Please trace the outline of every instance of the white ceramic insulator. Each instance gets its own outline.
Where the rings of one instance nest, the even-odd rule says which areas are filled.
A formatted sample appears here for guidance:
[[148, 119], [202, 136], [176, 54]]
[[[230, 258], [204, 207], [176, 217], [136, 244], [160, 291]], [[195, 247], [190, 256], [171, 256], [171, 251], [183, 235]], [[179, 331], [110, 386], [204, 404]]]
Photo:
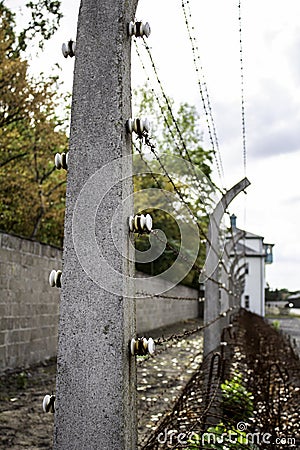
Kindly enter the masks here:
[[129, 119], [128, 119], [126, 124], [128, 132], [131, 133], [133, 132], [133, 119], [131, 118]]
[[129, 229], [132, 233], [134, 230], [134, 216], [130, 216], [129, 219]]
[[[153, 339], [152, 338], [148, 338], [150, 339], [143, 338], [143, 345], [145, 352], [146, 352], [151, 355], [154, 354], [155, 350], [155, 343]], [[132, 356], [136, 355], [137, 351], [137, 349], [136, 345], [137, 341], [136, 339], [132, 338], [130, 344], [130, 352]]]
[[62, 162], [60, 153], [56, 153], [55, 158], [55, 165], [58, 170], [60, 170], [62, 167]]
[[147, 22], [145, 23], [143, 23], [142, 28], [143, 36], [147, 37], [148, 38], [150, 36], [151, 32], [151, 28], [149, 23]]
[[61, 287], [61, 283], [62, 271], [58, 270], [57, 272], [56, 270], [55, 279], [55, 286], [57, 287]]
[[69, 52], [68, 47], [66, 43], [63, 43], [62, 46], [62, 53], [65, 58], [67, 58], [69, 54]]
[[68, 153], [64, 153], [60, 154], [61, 153], [56, 153], [54, 162], [57, 169], [59, 170], [62, 168], [66, 170], [68, 169]]
[[129, 21], [128, 28], [128, 32], [129, 36], [131, 36], [135, 35], [135, 29], [136, 31], [135, 24], [135, 23], [131, 21], [130, 23]]
[[128, 132], [131, 133], [135, 132], [136, 134], [140, 135], [145, 133], [149, 133], [151, 126], [150, 122], [147, 118], [143, 119], [137, 119], [139, 118], [134, 119], [130, 118], [131, 119], [128, 119], [126, 124]]
[[143, 214], [141, 214], [140, 219], [140, 226], [143, 232], [145, 229], [146, 220], [146, 216], [143, 215]]
[[46, 414], [47, 411], [48, 413], [47, 408], [50, 402], [51, 397], [49, 396], [51, 395], [45, 395], [44, 399], [43, 400], [43, 406], [42, 404], [43, 410]]
[[51, 287], [61, 287], [62, 272], [61, 270], [55, 271], [57, 270], [53, 270], [50, 272], [49, 279], [49, 283]]
[[49, 279], [49, 283], [51, 287], [55, 287], [55, 284], [56, 272], [57, 271], [53, 270], [50, 272]]
[[[131, 21], [128, 26], [128, 32], [129, 36], [143, 37], [144, 36], [148, 38], [150, 36], [151, 32], [151, 28], [148, 22], [145, 23], [141, 22], [135, 22]], [[138, 30], [138, 26], [139, 28], [139, 33]]]
[[143, 134], [144, 132], [149, 133], [150, 129], [150, 123], [148, 119], [146, 118], [141, 120], [141, 126]]
[[136, 215], [135, 214], [133, 223], [134, 227], [134, 231], [137, 232], [141, 232], [142, 230], [141, 231], [138, 225], [139, 219], [140, 216]]
[[150, 214], [145, 215], [141, 214], [141, 215], [130, 216], [129, 219], [129, 229], [131, 232], [142, 233], [144, 232], [149, 233], [151, 232], [153, 223], [152, 218]]
[[148, 352], [150, 355], [154, 354], [155, 350], [155, 343], [153, 339], [149, 337], [147, 346]]
[[135, 347], [136, 341], [133, 337], [131, 340], [130, 347], [131, 355], [134, 356], [135, 354]]
[[71, 46], [73, 54], [75, 55], [76, 46], [76, 42], [72, 41]]
[[143, 119], [134, 119], [133, 122], [132, 127], [134, 132], [138, 134], [139, 132], [139, 128], [138, 124], [140, 121], [140, 131], [143, 132]]
[[67, 157], [68, 153], [64, 153], [64, 151], [61, 155], [61, 164], [62, 168], [66, 170], [68, 169], [67, 164]]
[[145, 338], [143, 338], [143, 346], [145, 351], [147, 352], [148, 350], [148, 340]]
[[152, 218], [150, 214], [147, 214], [145, 217], [145, 230], [150, 233], [151, 232], [153, 223]]
[[62, 46], [62, 53], [65, 58], [69, 57], [68, 56], [72, 57], [75, 55], [76, 43], [71, 38], [66, 45], [66, 43], [63, 43]]

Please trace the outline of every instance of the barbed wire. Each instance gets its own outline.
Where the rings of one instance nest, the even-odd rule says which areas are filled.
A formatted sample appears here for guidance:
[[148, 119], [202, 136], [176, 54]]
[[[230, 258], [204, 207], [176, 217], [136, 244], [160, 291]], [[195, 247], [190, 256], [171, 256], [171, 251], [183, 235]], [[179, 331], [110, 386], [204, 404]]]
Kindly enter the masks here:
[[[185, 142], [183, 138], [182, 133], [178, 124], [178, 122], [175, 117], [168, 97], [166, 93], [161, 80], [158, 74], [158, 70], [155, 63], [152, 55], [151, 50], [143, 36], [143, 41], [144, 47], [148, 55], [150, 62], [152, 68], [157, 82], [166, 105], [167, 109], [169, 112], [179, 138], [182, 148], [177, 147], [179, 151], [184, 160], [186, 155], [188, 161], [192, 164], [192, 168], [195, 175], [197, 181], [199, 181], [198, 176], [194, 168], [193, 162]], [[158, 102], [162, 115], [166, 117], [164, 112], [163, 107], [160, 101]], [[148, 82], [150, 79], [147, 73], [146, 69], [144, 69], [146, 73]], [[215, 187], [221, 192], [223, 191], [216, 186]], [[155, 95], [156, 101], [158, 98], [157, 93]], [[140, 53], [139, 55], [140, 60], [142, 60]], [[142, 67], [145, 68], [145, 66], [142, 62]], [[170, 131], [170, 127], [168, 123], [168, 128]], [[174, 134], [171, 135], [174, 136]], [[200, 185], [201, 188], [201, 182]]]
[[246, 132], [245, 109], [245, 93], [244, 72], [243, 51], [242, 28], [241, 0], [239, 0], [238, 7], [238, 15], [239, 29], [240, 59], [240, 72], [241, 94], [241, 113], [242, 135], [243, 157], [244, 172], [246, 176], [247, 169], [247, 159], [246, 136]]
[[[209, 93], [208, 91], [200, 56], [196, 37], [192, 33], [194, 27], [190, 25], [189, 21], [191, 21], [192, 17], [189, 0], [182, 0], [181, 4], [188, 33], [192, 48], [193, 58], [194, 63], [197, 76], [198, 84], [202, 100], [204, 110], [207, 118], [208, 125], [209, 127], [209, 117], [211, 121], [216, 145], [220, 161], [220, 166], [223, 177], [224, 173], [221, 155], [218, 142], [212, 111]], [[246, 176], [246, 162], [247, 158], [246, 145], [246, 136], [245, 113], [244, 79], [243, 53], [242, 36], [241, 0], [239, 0], [239, 31], [240, 53], [241, 86], [241, 104], [242, 126], [243, 156], [244, 172]], [[212, 133], [210, 130], [209, 134], [212, 145], [213, 145]], [[203, 82], [200, 81], [199, 72], [202, 76]], [[206, 107], [204, 94], [206, 95], [207, 107]], [[198, 67], [197, 61], [199, 65]], [[245, 249], [245, 242], [244, 247]]]
[[227, 316], [228, 313], [232, 312], [236, 309], [239, 309], [239, 307], [231, 307], [224, 311], [219, 314], [219, 315], [209, 322], [203, 325], [200, 325], [195, 328], [191, 330], [186, 330], [183, 332], [178, 334], [174, 334], [166, 338], [160, 338], [156, 341], [156, 345], [159, 346], [170, 341], [185, 339], [185, 338], [190, 336], [198, 332], [203, 330], [208, 327], [222, 319], [222, 318]]
[[[218, 288], [225, 292], [230, 296], [237, 297], [238, 294], [235, 291], [230, 285], [226, 286], [225, 283], [203, 272], [203, 268], [199, 266], [196, 262], [187, 257], [180, 251], [169, 242], [166, 242], [161, 239], [158, 233], [154, 230], [152, 231], [152, 235], [166, 245], [168, 249], [170, 249], [176, 257], [178, 257], [189, 264], [192, 264], [192, 269], [199, 273], [200, 276], [205, 276], [206, 280], [209, 280], [218, 286]], [[161, 189], [162, 189], [160, 182], [157, 178], [153, 173], [148, 163], [144, 158], [141, 149], [135, 146], [142, 159], [149, 169], [149, 173], [153, 176], [153, 178]], [[224, 272], [228, 275], [228, 278], [231, 277], [231, 269], [228, 269], [223, 259], [219, 259], [219, 265], [223, 268]], [[162, 167], [167, 177], [171, 177], [170, 176], [167, 171], [164, 167], [162, 162], [160, 162]], [[226, 247], [225, 248], [229, 262], [231, 255], [228, 254]], [[212, 244], [210, 244], [212, 249], [216, 252]], [[185, 204], [188, 208], [189, 212], [191, 212], [189, 206]], [[208, 240], [206, 233], [204, 237]], [[234, 245], [234, 250], [237, 255], [236, 251]], [[175, 186], [175, 190], [177, 190], [176, 184]], [[217, 253], [217, 254], [219, 258], [219, 254]], [[155, 145], [151, 143], [151, 145]]]
[[[214, 144], [214, 139], [215, 141], [219, 156], [221, 168], [224, 176], [224, 174], [221, 155], [219, 149], [218, 140], [212, 112], [212, 110], [207, 85], [204, 77], [204, 73], [199, 52], [199, 50], [196, 39], [192, 34], [191, 29], [194, 30], [194, 27], [190, 27], [188, 17], [191, 20], [190, 2], [182, 0], [182, 8], [184, 13], [185, 21], [192, 47], [194, 62], [197, 74], [200, 91], [208, 123], [211, 141], [215, 153]], [[143, 43], [148, 55], [157, 81], [160, 88], [167, 107], [180, 138], [181, 144], [186, 151], [187, 149], [183, 138], [174, 115], [168, 98], [162, 85], [150, 48], [146, 43], [145, 39], [143, 37]], [[183, 156], [182, 151], [171, 128], [160, 100], [152, 86], [151, 88], [153, 93], [161, 111], [162, 116], [166, 125], [170, 132], [181, 155]], [[136, 50], [142, 66], [146, 74], [147, 80], [151, 82], [138, 48], [137, 42], [135, 40]], [[221, 264], [224, 266], [225, 273], [229, 274], [229, 272], [221, 260]], [[202, 75], [203, 80], [203, 87], [199, 76], [199, 71]], [[187, 151], [187, 156], [191, 163], [191, 159], [188, 152]], [[210, 127], [209, 120], [211, 120], [212, 126], [212, 131]], [[181, 194], [180, 196], [180, 201], [184, 200]], [[204, 238], [208, 241], [206, 232]], [[200, 66], [200, 71], [197, 62], [199, 62]], [[212, 247], [213, 252], [217, 251]], [[234, 246], [234, 251], [236, 254], [236, 249]], [[196, 217], [197, 226], [199, 225]], [[217, 250], [218, 257], [220, 257], [219, 253]], [[244, 126], [246, 122], [243, 120]], [[225, 254], [226, 252], [226, 246], [225, 248]]]
[[[230, 295], [234, 295], [230, 288], [229, 288], [220, 281], [208, 275], [203, 273], [203, 268], [198, 266], [196, 262], [188, 258], [178, 251], [179, 250], [167, 241], [166, 245], [175, 255], [189, 264], [192, 263], [192, 268], [197, 271], [200, 275], [204, 275], [206, 279], [211, 281], [215, 284], [217, 284], [220, 289], [222, 289]], [[227, 275], [230, 275], [230, 270], [228, 270], [222, 258], [218, 260]], [[165, 243], [159, 236], [154, 230], [151, 234], [163, 243]], [[140, 149], [137, 146], [136, 148], [144, 162], [148, 164], [146, 160], [143, 159], [143, 155]], [[212, 245], [212, 243], [209, 245], [219, 258], [219, 254], [217, 251]], [[161, 187], [159, 182], [150, 169], [150, 175], [152, 173], [154, 179], [159, 183], [158, 186]], [[208, 238], [204, 232], [204, 236], [207, 241], [210, 242]], [[170, 177], [169, 176], [168, 172], [164, 169], [166, 176]], [[187, 205], [189, 212], [191, 212], [189, 206]], [[228, 259], [231, 256], [227, 253]], [[176, 185], [174, 189], [177, 189]], [[164, 167], [162, 163], [160, 164]], [[149, 165], [148, 168], [151, 169]]]
[[[169, 101], [161, 82], [160, 78], [149, 47], [146, 43], [145, 39], [143, 39], [144, 46], [147, 51], [149, 58], [158, 83], [174, 124], [179, 135], [182, 145], [186, 152], [189, 161], [192, 162], [188, 152], [183, 138], [176, 120], [172, 111], [172, 108]], [[151, 87], [151, 91], [152, 91], [160, 108], [162, 116], [174, 140], [175, 138], [174, 134], [170, 126], [164, 110], [159, 98], [155, 91], [153, 87]], [[139, 52], [137, 43], [135, 40], [136, 51], [143, 69], [145, 71], [147, 79], [151, 84], [150, 79], [142, 59], [140, 52]], [[208, 236], [199, 229], [206, 241], [209, 242]], [[182, 157], [182, 151], [178, 145], [177, 141], [175, 139], [175, 144], [179, 151]], [[153, 144], [146, 141], [146, 144], [150, 145], [150, 150], [153, 152]], [[219, 252], [212, 247], [213, 251], [220, 257]], [[186, 203], [181, 194], [179, 194], [180, 200]], [[173, 180], [169, 180], [175, 189], [177, 188], [172, 181]], [[197, 225], [199, 228], [198, 218], [194, 216], [196, 220]], [[154, 153], [154, 156], [158, 159], [157, 153]], [[205, 209], [206, 209], [206, 205], [201, 201]], [[209, 102], [209, 97], [208, 92], [206, 88], [208, 99]], [[159, 162], [162, 168], [164, 167], [159, 160]], [[226, 273], [229, 273], [226, 267], [225, 268]], [[200, 181], [195, 173], [198, 182]], [[212, 122], [213, 120], [212, 114], [211, 112]], [[217, 139], [216, 133], [215, 131], [216, 141]], [[157, 178], [155, 181], [157, 182]], [[200, 197], [200, 201], [202, 200]], [[189, 209], [189, 205], [187, 205]]]
[[216, 129], [215, 123], [212, 112], [211, 102], [206, 80], [205, 79], [204, 70], [202, 64], [196, 37], [192, 35], [193, 26], [190, 26], [189, 21], [192, 17], [189, 0], [182, 0], [181, 5], [188, 34], [192, 49], [193, 59], [195, 69], [197, 78], [197, 82], [207, 123], [209, 137], [214, 155], [218, 172], [221, 182], [224, 178], [224, 172], [222, 160]]
[[158, 350], [152, 355], [147, 355], [140, 358], [143, 358], [137, 361], [137, 365], [140, 366], [146, 362], [147, 360], [155, 358], [158, 355], [177, 345], [178, 342], [199, 332], [209, 327], [215, 323], [221, 320], [229, 314], [240, 309], [240, 306], [232, 306], [218, 315], [218, 316], [213, 319], [205, 324], [200, 325], [190, 330], [186, 330], [182, 332], [177, 334], [175, 333], [171, 335], [166, 338], [162, 337], [155, 340], [155, 345], [159, 347], [165, 344], [169, 344]]
[[136, 53], [137, 53], [140, 63], [146, 75], [146, 79], [149, 83], [150, 85], [150, 89], [153, 94], [158, 105], [163, 119], [171, 136], [174, 141], [176, 147], [180, 154], [182, 154], [182, 150], [179, 145], [167, 118], [166, 114], [160, 99], [155, 90], [153, 87], [151, 80], [144, 63], [140, 52], [139, 49], [136, 39], [134, 39]]
[[[247, 156], [246, 135], [246, 131], [245, 108], [245, 98], [244, 79], [244, 75], [243, 46], [242, 23], [241, 0], [239, 0], [238, 7], [238, 13], [239, 35], [239, 42], [240, 64], [240, 80], [241, 102], [241, 116], [242, 138], [243, 160], [244, 175], [246, 175], [247, 171]], [[244, 236], [243, 242], [244, 260], [246, 263], [246, 236]], [[246, 216], [246, 204], [244, 204], [244, 219]]]
[[[186, 258], [183, 254], [178, 251], [178, 249], [168, 242], [167, 241], [166, 245], [169, 249], [173, 251], [174, 254], [186, 262], [190, 264], [192, 262], [193, 265], [192, 268], [197, 271], [199, 275], [203, 275], [203, 268], [199, 267], [196, 262], [193, 262], [188, 258]], [[206, 279], [211, 281], [216, 284], [221, 288], [228, 292], [230, 295], [231, 291], [227, 289], [222, 282], [215, 279], [205, 274]], [[159, 240], [163, 243], [165, 242], [160, 238], [158, 234], [156, 234], [153, 230], [152, 234]], [[225, 265], [224, 268], [226, 269]]]
[[[195, 362], [196, 358], [198, 358], [203, 355], [203, 350], [200, 351], [192, 355], [192, 359], [191, 356], [188, 363], [183, 365], [178, 373], [176, 377], [171, 380], [173, 384], [179, 381], [185, 371], [186, 372]], [[156, 401], [160, 399], [165, 396], [169, 388], [168, 384], [167, 384], [160, 394], [155, 396], [156, 400]], [[140, 422], [148, 413], [148, 408], [146, 408], [143, 413], [142, 415], [138, 415], [138, 418]], [[144, 443], [147, 438], [146, 436], [143, 441], [142, 440], [141, 445]]]
[[[146, 296], [140, 298], [149, 298], [166, 299], [178, 301], [195, 301], [199, 302], [199, 297], [191, 297], [169, 296], [161, 294], [150, 294], [146, 292], [140, 291], [137, 293]], [[139, 298], [141, 297], [136, 297]]]
[[[144, 140], [145, 144], [150, 150], [158, 162], [165, 175], [168, 179], [182, 204], [184, 205], [197, 227], [199, 231], [201, 236], [204, 238], [211, 248], [213, 252], [217, 255], [226, 272], [229, 273], [228, 269], [224, 265], [223, 261], [220, 258], [220, 254], [218, 249], [215, 249], [211, 242], [206, 233], [203, 229], [198, 220], [198, 217], [194, 214], [189, 205], [184, 198], [182, 194], [177, 187], [172, 178], [165, 167], [161, 159], [157, 153], [155, 145], [151, 140], [147, 134], [140, 137]], [[135, 147], [145, 163], [150, 167], [143, 157], [142, 151], [136, 146]], [[224, 246], [224, 250], [226, 254], [226, 249]], [[157, 177], [153, 178], [157, 181]], [[228, 257], [231, 255], [227, 255]], [[202, 268], [201, 271], [202, 274]]]
[[192, 162], [180, 129], [178, 125], [177, 121], [175, 117], [168, 97], [165, 91], [159, 76], [158, 73], [150, 48], [147, 43], [145, 39], [146, 38], [143, 38], [143, 42], [151, 64], [153, 70], [158, 84], [160, 88], [163, 97], [166, 105], [171, 117], [175, 127], [176, 131], [178, 134], [182, 147], [184, 150], [189, 161], [192, 163]]
[[[177, 420], [180, 420], [177, 414], [182, 411], [184, 415], [187, 411], [188, 403], [187, 399], [194, 395], [190, 391], [195, 391], [195, 389], [199, 389], [199, 381], [204, 381], [204, 373], [207, 373], [207, 364], [210, 360], [214, 362], [215, 351], [208, 353], [201, 363], [198, 370], [195, 370], [189, 381], [181, 392], [179, 396], [173, 404], [172, 408], [162, 416], [154, 431], [148, 438], [143, 440], [144, 445], [143, 449], [158, 448], [154, 443], [156, 440], [158, 433], [167, 428], [169, 423], [171, 425], [170, 429], [173, 429], [172, 425], [175, 425], [175, 430], [177, 427], [171, 420], [175, 413]], [[199, 423], [201, 426], [201, 419], [208, 413], [218, 394], [221, 378], [222, 371], [218, 369], [216, 375], [209, 377], [208, 382], [209, 395], [201, 389], [202, 392], [207, 401], [203, 411], [200, 412], [198, 407], [197, 410], [197, 415], [194, 415], [192, 421], [190, 419], [188, 428], [189, 434]], [[174, 444], [174, 447], [171, 442], [167, 447], [174, 449], [183, 448], [183, 445]], [[219, 358], [218, 362], [221, 363], [221, 355], [218, 353]], [[213, 372], [211, 368], [209, 372]], [[213, 417], [217, 417], [215, 413]]]

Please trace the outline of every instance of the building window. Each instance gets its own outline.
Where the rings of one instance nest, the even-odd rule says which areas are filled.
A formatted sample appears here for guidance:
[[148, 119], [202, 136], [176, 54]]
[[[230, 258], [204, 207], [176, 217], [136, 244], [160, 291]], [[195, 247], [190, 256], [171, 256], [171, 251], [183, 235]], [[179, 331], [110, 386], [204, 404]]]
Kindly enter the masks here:
[[273, 248], [274, 244], [264, 244], [265, 256], [265, 263], [268, 264], [272, 264], [273, 262]]
[[248, 309], [249, 309], [250, 305], [250, 299], [249, 295], [245, 295], [245, 308]]

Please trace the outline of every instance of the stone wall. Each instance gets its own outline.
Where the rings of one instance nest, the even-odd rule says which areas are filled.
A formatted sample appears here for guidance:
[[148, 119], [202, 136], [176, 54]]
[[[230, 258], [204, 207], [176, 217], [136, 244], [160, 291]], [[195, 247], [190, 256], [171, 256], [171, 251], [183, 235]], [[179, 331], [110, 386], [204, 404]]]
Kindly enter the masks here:
[[[48, 279], [51, 269], [61, 269], [62, 263], [62, 250], [36, 242], [0, 232], [0, 287], [1, 291], [0, 302], [0, 371], [10, 368], [16, 368], [30, 365], [56, 355], [59, 312], [59, 289], [49, 287]], [[168, 325], [182, 320], [199, 317], [198, 291], [180, 285], [158, 296], [152, 294], [149, 297], [137, 300], [137, 332], [141, 334], [155, 328]], [[163, 279], [158, 279], [153, 286], [155, 292], [162, 292], [168, 286]]]
[[[164, 292], [160, 295], [151, 295], [145, 298], [137, 298], [136, 311], [137, 332], [140, 334], [159, 327], [173, 324], [187, 319], [196, 318], [203, 315], [202, 309], [203, 303], [199, 303], [198, 298], [199, 297], [198, 290], [187, 287], [182, 285], [178, 285], [167, 291], [164, 290], [168, 289], [168, 282], [161, 278], [153, 280], [153, 292]], [[137, 276], [146, 277], [146, 274], [137, 274]]]
[[18, 237], [0, 233], [0, 287], [1, 291], [0, 302], [0, 370], [30, 365], [56, 355], [57, 345], [57, 328], [59, 312], [59, 290], [49, 286], [48, 279], [51, 270], [61, 268], [62, 251], [56, 248]]

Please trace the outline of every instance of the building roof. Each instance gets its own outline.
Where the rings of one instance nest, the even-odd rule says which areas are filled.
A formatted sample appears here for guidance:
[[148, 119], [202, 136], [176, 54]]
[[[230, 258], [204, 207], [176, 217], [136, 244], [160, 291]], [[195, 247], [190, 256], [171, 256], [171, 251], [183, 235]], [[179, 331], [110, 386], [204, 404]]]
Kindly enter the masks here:
[[[245, 256], [254, 257], [264, 257], [266, 256], [265, 253], [262, 253], [253, 249], [252, 249], [241, 242], [238, 242], [235, 247], [236, 251], [236, 253], [241, 254], [245, 254]], [[234, 254], [233, 251], [232, 254]]]
[[248, 239], [262, 239], [263, 241], [264, 237], [263, 236], [257, 235], [253, 233], [248, 232], [247, 230], [246, 233], [245, 237]]
[[235, 248], [237, 253], [241, 254], [245, 254], [245, 256], [252, 257], [262, 257], [267, 258], [267, 252], [258, 251], [251, 248], [246, 245], [247, 240], [261, 240], [265, 250], [267, 245], [268, 246], [274, 247], [274, 244], [266, 244], [262, 241], [264, 241], [264, 237], [247, 231], [241, 229], [236, 226], [237, 217], [234, 214], [230, 216], [231, 226], [228, 236], [228, 239], [232, 238], [232, 235], [239, 233], [243, 233], [243, 235], [237, 243]]

